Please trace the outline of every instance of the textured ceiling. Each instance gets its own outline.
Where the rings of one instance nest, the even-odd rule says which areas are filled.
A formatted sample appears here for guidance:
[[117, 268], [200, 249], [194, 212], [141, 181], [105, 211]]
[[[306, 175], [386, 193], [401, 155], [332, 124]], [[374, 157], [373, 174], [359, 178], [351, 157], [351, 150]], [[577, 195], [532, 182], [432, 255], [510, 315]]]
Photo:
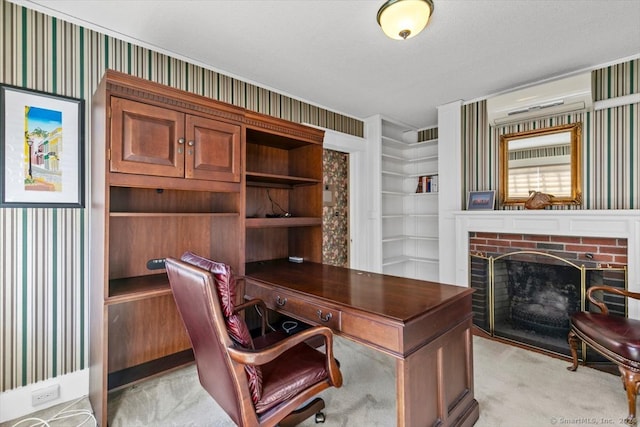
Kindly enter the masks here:
[[435, 11], [425, 31], [406, 42], [387, 39], [377, 25], [376, 14], [383, 1], [315, 0], [211, 0], [153, 1], [131, 0], [11, 0], [17, 3], [92, 29], [163, 52], [319, 106], [361, 119], [378, 114], [404, 122], [419, 129], [437, 125], [437, 106], [453, 101], [477, 99], [512, 88], [640, 56], [640, 0], [435, 0]]

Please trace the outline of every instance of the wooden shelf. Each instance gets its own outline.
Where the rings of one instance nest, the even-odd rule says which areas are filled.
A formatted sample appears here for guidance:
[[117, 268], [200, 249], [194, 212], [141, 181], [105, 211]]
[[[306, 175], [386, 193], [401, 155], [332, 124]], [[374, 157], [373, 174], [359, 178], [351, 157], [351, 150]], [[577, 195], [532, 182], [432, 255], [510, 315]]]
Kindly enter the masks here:
[[[281, 120], [272, 118], [262, 115], [258, 119], [264, 123], [269, 120], [273, 120], [276, 125], [262, 129], [252, 128], [251, 123], [254, 118], [248, 116], [259, 116], [256, 112], [247, 114], [246, 122], [249, 123], [246, 130], [246, 142], [249, 144], [263, 145], [286, 150], [290, 150], [306, 146], [310, 144], [315, 144], [322, 145], [320, 133], [314, 129], [308, 129], [303, 133], [299, 125], [291, 123], [287, 123]], [[276, 129], [281, 126], [285, 126], [294, 130], [287, 135], [285, 129]], [[311, 140], [315, 138], [319, 138], [319, 142]]]
[[246, 228], [257, 228], [280, 227], [294, 227], [317, 226], [322, 225], [322, 218], [310, 217], [285, 217], [281, 218], [246, 218]]
[[163, 269], [161, 273], [152, 275], [133, 277], [129, 278], [115, 279], [109, 281], [109, 296], [106, 304], [120, 303], [145, 298], [163, 295], [172, 293], [171, 291], [167, 276]]
[[237, 213], [193, 213], [177, 212], [173, 213], [169, 212], [110, 212], [109, 215], [111, 217], [155, 217], [159, 218], [168, 217], [166, 218], [173, 217], [236, 217], [240, 215]]
[[262, 186], [266, 184], [273, 184], [293, 186], [304, 185], [310, 185], [320, 183], [322, 182], [322, 180], [310, 178], [289, 176], [272, 174], [255, 172], [246, 172], [247, 185], [252, 186]]
[[107, 390], [113, 391], [126, 386], [130, 386], [136, 383], [153, 377], [160, 374], [164, 374], [170, 371], [190, 364], [195, 361], [192, 349], [188, 349], [181, 352], [175, 353], [152, 361], [111, 373], [108, 376], [108, 383]]
[[113, 186], [139, 188], [174, 189], [174, 190], [195, 191], [222, 192], [240, 192], [240, 183], [197, 179], [190, 179], [133, 174], [121, 173], [112, 173], [108, 173], [109, 183]]

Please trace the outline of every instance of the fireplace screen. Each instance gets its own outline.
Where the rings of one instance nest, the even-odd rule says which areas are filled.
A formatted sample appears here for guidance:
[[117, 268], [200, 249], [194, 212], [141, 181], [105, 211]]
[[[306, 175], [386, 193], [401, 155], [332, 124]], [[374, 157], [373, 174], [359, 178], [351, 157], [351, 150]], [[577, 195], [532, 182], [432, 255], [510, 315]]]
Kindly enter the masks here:
[[[518, 251], [494, 257], [471, 255], [470, 283], [475, 292], [473, 298], [474, 324], [494, 336], [513, 341], [554, 353], [569, 356], [570, 352], [567, 340], [570, 324], [570, 317], [574, 312], [586, 309], [593, 310], [585, 302], [586, 290], [592, 286], [604, 284], [626, 290], [626, 268], [588, 268], [546, 253], [523, 251]], [[606, 295], [605, 301], [613, 314], [626, 316], [626, 302], [623, 297]], [[580, 358], [597, 361], [597, 354], [586, 353], [584, 347]]]

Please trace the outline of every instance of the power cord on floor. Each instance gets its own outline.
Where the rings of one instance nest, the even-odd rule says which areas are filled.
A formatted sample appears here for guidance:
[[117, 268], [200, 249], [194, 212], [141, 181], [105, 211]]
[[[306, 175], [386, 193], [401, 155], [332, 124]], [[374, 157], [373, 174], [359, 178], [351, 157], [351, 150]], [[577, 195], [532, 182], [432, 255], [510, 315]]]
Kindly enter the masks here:
[[35, 417], [26, 418], [12, 425], [11, 427], [16, 427], [28, 421], [34, 421], [36, 424], [30, 424], [29, 427], [37, 427], [41, 426], [48, 427], [54, 427], [49, 423], [53, 423], [57, 421], [66, 420], [70, 418], [82, 416], [86, 417], [80, 423], [75, 425], [75, 427], [79, 427], [83, 426], [88, 422], [93, 421], [90, 425], [97, 426], [97, 422], [91, 409], [68, 409], [71, 407], [85, 398], [86, 397], [81, 397], [66, 406], [51, 417], [46, 420]]

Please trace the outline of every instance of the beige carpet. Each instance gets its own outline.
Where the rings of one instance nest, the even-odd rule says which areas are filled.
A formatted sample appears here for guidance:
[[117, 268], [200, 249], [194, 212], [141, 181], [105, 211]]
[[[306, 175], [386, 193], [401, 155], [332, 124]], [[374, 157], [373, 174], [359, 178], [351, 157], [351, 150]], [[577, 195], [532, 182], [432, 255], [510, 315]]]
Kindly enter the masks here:
[[[567, 371], [568, 362], [519, 348], [474, 336], [475, 395], [480, 405], [480, 418], [475, 427], [515, 427], [620, 425], [627, 414], [626, 397], [619, 377], [581, 366], [576, 373]], [[191, 366], [114, 393], [110, 396], [109, 421], [110, 427], [161, 426], [232, 426], [230, 421], [198, 384], [195, 367]], [[337, 338], [335, 348], [344, 377], [344, 386], [339, 389], [329, 389], [322, 394], [327, 404], [325, 426], [374, 426], [387, 427], [395, 425], [395, 385], [394, 359], [343, 339]], [[51, 426], [69, 426], [78, 424], [54, 422]], [[313, 420], [308, 420], [303, 425], [314, 426]], [[4, 423], [0, 427], [10, 426], [14, 423]], [[87, 405], [86, 399], [78, 405]], [[24, 423], [20, 427], [32, 424]]]

